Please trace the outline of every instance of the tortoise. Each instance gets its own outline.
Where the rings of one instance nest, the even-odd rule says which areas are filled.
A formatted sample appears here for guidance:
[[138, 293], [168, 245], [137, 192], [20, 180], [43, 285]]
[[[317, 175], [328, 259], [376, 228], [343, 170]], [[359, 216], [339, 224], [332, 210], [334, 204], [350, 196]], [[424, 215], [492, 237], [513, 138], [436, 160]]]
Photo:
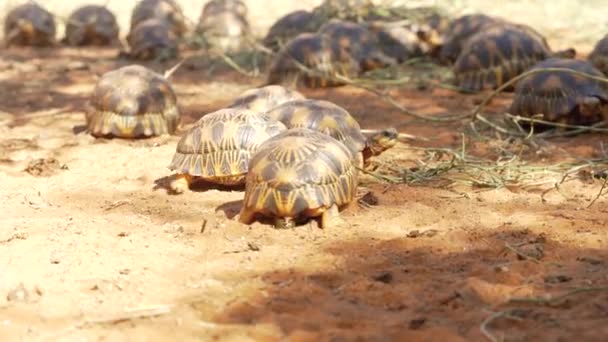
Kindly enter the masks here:
[[362, 25], [352, 22], [344, 21], [337, 19], [331, 19], [319, 29], [318, 33], [329, 37], [334, 58], [342, 64], [350, 65], [352, 63], [358, 64], [361, 72], [367, 71], [388, 66], [395, 63], [395, 60], [385, 55], [375, 35], [368, 29]]
[[589, 56], [588, 59], [595, 67], [605, 74], [608, 74], [608, 35], [607, 35], [597, 42]]
[[237, 11], [225, 10], [212, 15], [207, 15], [203, 14], [200, 19], [197, 29], [198, 33], [202, 35], [206, 46], [219, 48], [222, 52], [233, 53], [244, 49], [248, 43], [247, 39], [251, 34], [251, 30], [247, 18], [237, 13]]
[[[574, 74], [558, 71], [560, 72], [546, 72], [530, 75], [519, 81], [515, 89], [515, 95], [509, 112], [514, 115], [529, 117], [538, 114], [543, 114], [543, 121], [558, 122], [573, 125], [590, 125], [608, 119], [608, 89], [603, 83]], [[545, 68], [564, 68], [601, 77], [606, 76], [588, 61], [558, 58], [550, 58], [534, 65], [530, 70]]]
[[28, 2], [28, 3], [15, 7], [7, 14], [4, 24], [4, 37], [6, 46], [14, 45], [31, 46], [50, 46], [55, 45], [56, 26], [53, 15], [35, 2]]
[[330, 87], [343, 85], [343, 82], [336, 80], [334, 76], [338, 73], [349, 76], [357, 75], [360, 71], [359, 65], [353, 60], [348, 63], [338, 63], [333, 56], [329, 37], [320, 35], [315, 33], [302, 33], [291, 40], [282, 48], [274, 58], [269, 69], [268, 74], [267, 84], [283, 84], [291, 87], [302, 85], [311, 88]]
[[72, 46], [95, 45], [99, 46], [116, 44], [119, 40], [119, 29], [115, 15], [104, 6], [92, 5], [88, 5], [79, 8], [71, 14], [66, 25], [64, 42]]
[[243, 18], [247, 18], [248, 12], [248, 7], [243, 1], [239, 0], [212, 0], [207, 2], [203, 8], [200, 19], [202, 21], [220, 14], [223, 12], [231, 12], [238, 16]]
[[148, 60], [152, 59], [165, 60], [171, 59], [177, 57], [179, 53], [178, 46], [177, 37], [164, 20], [153, 18], [144, 21], [135, 26], [132, 31], [128, 33], [127, 40], [130, 49], [127, 54], [130, 58], [142, 60]]
[[252, 155], [263, 142], [287, 129], [283, 124], [265, 115], [241, 108], [224, 108], [204, 116], [182, 137], [178, 144], [169, 169], [177, 172], [169, 187], [176, 193], [184, 192], [194, 181], [201, 179], [213, 183], [232, 186], [242, 184]]
[[575, 51], [571, 49], [553, 53], [544, 38], [531, 28], [521, 25], [513, 25], [505, 24], [486, 27], [484, 31], [474, 35], [465, 44], [453, 67], [454, 79], [457, 86], [465, 90], [474, 91], [497, 88], [526, 70], [537, 62], [553, 56], [573, 57]]
[[178, 124], [180, 115], [175, 94], [170, 84], [165, 77], [147, 68], [137, 65], [129, 65], [103, 74], [96, 85], [90, 101], [89, 110], [86, 117], [88, 130], [93, 136], [100, 137], [141, 138], [174, 133]]
[[246, 177], [245, 191], [243, 204], [238, 220], [245, 224], [251, 224], [258, 214], [273, 219], [276, 228], [290, 228], [303, 218], [320, 217], [320, 229], [342, 224], [339, 210], [352, 202], [355, 196], [358, 182], [358, 170], [353, 162], [348, 149], [345, 145], [329, 136], [314, 130], [303, 128], [286, 130], [263, 143], [251, 159]]
[[461, 51], [463, 46], [469, 38], [477, 33], [482, 32], [487, 27], [502, 23], [505, 21], [499, 18], [482, 14], [470, 14], [456, 18], [449, 23], [442, 38], [442, 45], [439, 52], [439, 60], [446, 64], [454, 63], [458, 57]]
[[168, 25], [177, 37], [182, 37], [187, 30], [186, 19], [182, 9], [176, 1], [172, 0], [142, 0], [136, 4], [131, 16], [131, 21], [130, 30], [133, 31], [140, 23], [153, 18], [166, 21]]
[[306, 127], [326, 134], [343, 143], [347, 147], [358, 166], [367, 166], [371, 157], [376, 156], [395, 145], [398, 138], [396, 130], [392, 128], [378, 131], [372, 131], [367, 138], [362, 132], [359, 123], [343, 108], [329, 101], [306, 99], [286, 102], [275, 107], [264, 114], [282, 123], [289, 129]]
[[318, 29], [326, 22], [311, 12], [303, 10], [299, 10], [290, 13], [277, 20], [270, 28], [263, 41], [263, 45], [277, 52], [285, 43], [302, 33], [313, 33], [318, 31]]
[[227, 108], [242, 108], [254, 111], [254, 112], [263, 113], [281, 104], [289, 101], [306, 99], [303, 95], [295, 90], [289, 89], [279, 85], [270, 85], [262, 87], [248, 90], [239, 95]]

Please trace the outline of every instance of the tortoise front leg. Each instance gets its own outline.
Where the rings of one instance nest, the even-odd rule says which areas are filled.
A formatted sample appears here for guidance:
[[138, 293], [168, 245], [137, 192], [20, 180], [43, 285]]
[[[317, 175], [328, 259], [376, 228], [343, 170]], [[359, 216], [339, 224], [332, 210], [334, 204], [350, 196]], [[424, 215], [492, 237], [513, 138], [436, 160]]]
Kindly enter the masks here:
[[249, 225], [254, 222], [255, 218], [255, 212], [250, 209], [243, 206], [243, 207], [240, 212], [239, 217], [239, 221], [244, 224]]
[[320, 227], [324, 229], [330, 227], [334, 227], [339, 226], [345, 224], [345, 222], [340, 216], [338, 207], [335, 203], [321, 214]]
[[179, 194], [184, 192], [189, 189], [189, 188], [193, 181], [193, 176], [186, 174], [178, 173], [173, 176], [173, 178], [169, 184], [169, 188], [174, 192]]

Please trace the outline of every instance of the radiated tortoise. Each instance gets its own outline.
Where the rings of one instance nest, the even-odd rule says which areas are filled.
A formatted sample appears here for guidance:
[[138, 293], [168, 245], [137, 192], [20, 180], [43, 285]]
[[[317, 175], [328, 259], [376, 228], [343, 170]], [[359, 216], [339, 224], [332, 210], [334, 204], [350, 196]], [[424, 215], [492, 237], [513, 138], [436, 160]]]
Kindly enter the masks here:
[[4, 35], [5, 45], [40, 46], [50, 46], [55, 44], [56, 27], [53, 15], [35, 2], [29, 2], [14, 8], [7, 14], [4, 24]]
[[133, 31], [136, 26], [145, 21], [151, 19], [158, 19], [166, 22], [176, 36], [180, 37], [187, 31], [186, 18], [181, 7], [175, 0], [142, 0], [138, 2], [133, 10], [131, 18], [130, 30]]
[[278, 85], [270, 85], [262, 87], [250, 89], [239, 95], [228, 107], [231, 108], [242, 108], [254, 111], [260, 113], [264, 113], [283, 103], [295, 100], [301, 100], [305, 99], [304, 95], [294, 90]]
[[164, 20], [152, 18], [144, 21], [135, 26], [132, 31], [128, 33], [127, 40], [129, 47], [129, 51], [126, 55], [132, 59], [145, 60], [149, 60], [153, 59], [160, 60], [169, 60], [177, 57], [179, 53], [177, 37]]
[[68, 44], [73, 46], [94, 45], [110, 45], [118, 42], [119, 28], [114, 14], [105, 7], [96, 5], [88, 5], [79, 8], [71, 14], [66, 25], [64, 41]]
[[140, 65], [130, 65], [105, 73], [99, 80], [96, 85], [90, 101], [90, 107], [86, 117], [88, 130], [94, 136], [99, 137], [140, 138], [174, 133], [180, 117], [176, 96], [169, 82], [161, 75]]
[[279, 134], [260, 145], [250, 162], [246, 178], [245, 193], [243, 204], [239, 219], [242, 223], [251, 224], [259, 215], [274, 219], [276, 228], [294, 227], [295, 221], [311, 217], [320, 217], [320, 228], [326, 228], [340, 224], [339, 209], [353, 201], [356, 193], [358, 173], [349, 151], [345, 145], [329, 136], [319, 132], [305, 128], [289, 130]]

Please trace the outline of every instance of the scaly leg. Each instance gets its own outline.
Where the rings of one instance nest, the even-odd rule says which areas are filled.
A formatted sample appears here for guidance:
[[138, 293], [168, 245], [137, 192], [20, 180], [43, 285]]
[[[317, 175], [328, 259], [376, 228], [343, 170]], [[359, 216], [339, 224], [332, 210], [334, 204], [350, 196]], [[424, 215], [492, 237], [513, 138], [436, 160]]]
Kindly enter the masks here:
[[243, 207], [239, 215], [239, 221], [244, 224], [249, 225], [254, 222], [255, 217], [255, 213], [250, 209], [245, 209], [247, 208]]
[[178, 173], [173, 176], [169, 186], [172, 191], [179, 194], [184, 192], [189, 189], [190, 185], [193, 181], [193, 176], [192, 176], [188, 174], [182, 174]]
[[334, 204], [332, 206], [322, 213], [320, 223], [320, 228], [325, 228], [339, 226], [345, 224], [345, 221], [340, 217], [339, 212], [338, 206]]

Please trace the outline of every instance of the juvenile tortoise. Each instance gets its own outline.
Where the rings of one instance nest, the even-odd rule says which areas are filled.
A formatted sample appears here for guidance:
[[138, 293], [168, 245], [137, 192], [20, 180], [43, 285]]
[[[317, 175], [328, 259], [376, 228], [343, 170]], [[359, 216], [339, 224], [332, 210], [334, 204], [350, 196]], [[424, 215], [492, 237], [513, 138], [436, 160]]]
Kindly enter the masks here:
[[244, 49], [248, 43], [247, 38], [251, 37], [251, 31], [248, 20], [246, 16], [247, 11], [245, 5], [240, 1], [228, 1], [212, 1], [206, 5], [201, 16], [197, 27], [197, 31], [204, 39], [205, 46], [218, 48], [223, 52], [230, 53], [237, 52]]
[[7, 14], [4, 24], [4, 37], [6, 46], [14, 45], [29, 46], [48, 46], [55, 45], [56, 26], [53, 15], [35, 2], [30, 2], [20, 5], [14, 8]]
[[131, 16], [130, 30], [133, 31], [140, 23], [150, 19], [157, 19], [165, 21], [177, 37], [183, 36], [187, 32], [186, 18], [182, 9], [176, 1], [172, 0], [142, 0], [136, 4]]
[[129, 46], [129, 52], [125, 54], [132, 59], [147, 60], [155, 59], [162, 60], [166, 60], [176, 58], [179, 54], [177, 37], [164, 20], [153, 18], [139, 23], [138, 25], [134, 27], [127, 37], [127, 41]]
[[287, 14], [276, 21], [271, 27], [263, 40], [263, 45], [275, 51], [277, 51], [290, 40], [302, 33], [315, 33], [327, 21], [310, 12], [303, 10], [299, 10]]
[[297, 221], [305, 218], [320, 217], [320, 228], [328, 228], [342, 223], [339, 213], [340, 209], [353, 201], [357, 190], [358, 173], [349, 151], [344, 144], [325, 134], [306, 128], [289, 129], [262, 143], [250, 161], [246, 179], [244, 200], [239, 219], [243, 224], [251, 224], [258, 214], [273, 219], [276, 228], [292, 228]]
[[[608, 94], [606, 85], [597, 81], [582, 76], [560, 71], [558, 72], [546, 72], [530, 75], [519, 81], [515, 89], [515, 95], [509, 112], [514, 115], [529, 117], [538, 114], [543, 114], [543, 120], [573, 125], [591, 125], [608, 119]], [[530, 70], [534, 70], [542, 68], [564, 68], [604, 78], [604, 74], [587, 61], [571, 59], [550, 58], [534, 65]]]
[[286, 130], [285, 126], [281, 123], [264, 115], [242, 108], [225, 108], [204, 116], [182, 137], [177, 146], [175, 154], [169, 167], [170, 170], [177, 171], [170, 185], [171, 190], [177, 193], [183, 192], [195, 181], [199, 179], [218, 184], [227, 185], [235, 185], [242, 184], [252, 155], [264, 141]]
[[139, 65], [129, 65], [103, 74], [96, 85], [90, 101], [90, 107], [86, 117], [88, 130], [94, 137], [142, 138], [173, 133], [178, 125], [180, 115], [177, 104], [176, 96], [171, 86], [165, 77], [151, 70]]
[[227, 108], [241, 108], [251, 110], [260, 113], [264, 113], [273, 108], [283, 103], [295, 100], [301, 100], [305, 99], [304, 95], [294, 90], [278, 85], [270, 85], [262, 87], [250, 89], [239, 95]]
[[395, 145], [399, 137], [397, 132], [394, 128], [370, 132], [368, 137], [364, 135], [358, 122], [343, 108], [331, 102], [322, 100], [304, 99], [285, 102], [264, 113], [271, 118], [281, 122], [289, 129], [300, 128], [306, 128], [315, 130], [328, 135], [341, 142], [348, 148], [357, 166], [368, 166], [371, 157], [376, 156]]
[[483, 14], [470, 14], [456, 18], [449, 23], [442, 38], [442, 44], [439, 53], [439, 59], [442, 63], [447, 64], [454, 63], [460, 54], [463, 46], [471, 36], [483, 31], [488, 27], [498, 24], [504, 23], [503, 19]]
[[605, 74], [608, 74], [608, 35], [607, 35], [597, 42], [589, 56], [588, 59], [595, 67]]
[[94, 5], [88, 5], [79, 8], [72, 13], [68, 19], [66, 26], [64, 42], [72, 46], [95, 45], [101, 46], [106, 45], [111, 45], [117, 43], [119, 38], [119, 28], [114, 14], [104, 6]]
[[315, 33], [302, 33], [291, 40], [282, 48], [274, 58], [269, 69], [268, 74], [267, 84], [282, 84], [289, 87], [304, 86], [311, 88], [316, 88], [338, 86], [345, 84], [335, 79], [335, 75], [339, 73], [343, 75], [353, 76], [359, 74], [359, 65], [352, 60], [350, 64], [341, 64], [334, 58], [329, 37]]
[[544, 37], [529, 27], [522, 25], [496, 25], [487, 27], [483, 32], [476, 34], [469, 39], [463, 48], [453, 67], [455, 83], [458, 87], [468, 91], [477, 91], [497, 88], [526, 70], [537, 62], [555, 56], [574, 57], [575, 51], [571, 49], [555, 53], [551, 51]]
[[367, 28], [362, 25], [352, 22], [343, 21], [338, 19], [331, 19], [319, 29], [318, 33], [328, 37], [332, 48], [333, 58], [338, 61], [342, 65], [349, 65], [353, 64], [358, 65], [359, 72], [363, 72], [379, 68], [383, 68], [395, 63], [395, 60], [385, 55], [375, 35]]

